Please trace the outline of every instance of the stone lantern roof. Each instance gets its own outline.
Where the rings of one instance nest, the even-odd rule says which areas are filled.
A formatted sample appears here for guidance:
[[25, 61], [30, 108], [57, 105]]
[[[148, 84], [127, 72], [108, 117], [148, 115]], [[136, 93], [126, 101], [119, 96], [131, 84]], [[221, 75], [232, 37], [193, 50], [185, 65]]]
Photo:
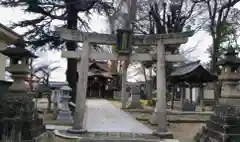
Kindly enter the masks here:
[[71, 91], [73, 89], [68, 86], [62, 86], [60, 89], [64, 91]]
[[24, 43], [17, 42], [15, 45], [17, 47], [12, 47], [4, 49], [6, 50], [0, 51], [2, 54], [11, 58], [21, 58], [25, 57], [32, 58], [37, 58], [37, 56], [33, 54], [33, 53], [28, 50], [24, 48]]
[[223, 55], [225, 56], [224, 59], [220, 60], [218, 63], [218, 65], [225, 66], [227, 65], [232, 66], [240, 66], [240, 58], [238, 58], [237, 54], [238, 56], [238, 54], [233, 47], [229, 47], [227, 50], [227, 52]]

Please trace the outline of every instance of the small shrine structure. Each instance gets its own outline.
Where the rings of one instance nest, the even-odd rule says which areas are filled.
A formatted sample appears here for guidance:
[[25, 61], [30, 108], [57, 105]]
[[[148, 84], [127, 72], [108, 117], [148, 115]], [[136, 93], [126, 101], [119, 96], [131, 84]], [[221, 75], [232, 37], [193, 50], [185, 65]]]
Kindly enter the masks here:
[[240, 141], [240, 106], [240, 93], [237, 89], [237, 85], [239, 84], [240, 78], [240, 60], [237, 55], [239, 54], [235, 52], [235, 48], [229, 47], [225, 55], [224, 59], [220, 60], [218, 63], [221, 69], [221, 72], [219, 76], [219, 79], [222, 83], [222, 92], [221, 97], [219, 101], [219, 104], [215, 107], [214, 112], [214, 113], [210, 118], [210, 120], [206, 123], [206, 127], [203, 128], [203, 132], [199, 133], [200, 139], [204, 141], [208, 140], [208, 141], [231, 142]]
[[[174, 90], [176, 89], [174, 88], [180, 88], [181, 96], [181, 109], [183, 110], [194, 111], [195, 109], [196, 102], [193, 102], [193, 88], [199, 88], [198, 94], [200, 98], [200, 104], [202, 108], [203, 111], [204, 109], [204, 83], [216, 81], [218, 77], [212, 74], [208, 71], [200, 64], [200, 60], [194, 62], [193, 62], [192, 62], [182, 65], [178, 67], [169, 75], [167, 79], [170, 83], [172, 87], [173, 93], [172, 102], [174, 102], [174, 98], [176, 95]], [[186, 93], [188, 87], [189, 95], [189, 101], [186, 100]]]

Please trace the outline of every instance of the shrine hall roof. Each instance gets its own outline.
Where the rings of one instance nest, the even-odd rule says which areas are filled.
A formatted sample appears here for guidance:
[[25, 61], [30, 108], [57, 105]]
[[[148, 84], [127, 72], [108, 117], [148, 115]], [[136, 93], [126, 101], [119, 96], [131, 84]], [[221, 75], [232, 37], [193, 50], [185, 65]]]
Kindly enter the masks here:
[[101, 76], [107, 78], [112, 78], [112, 75], [110, 73], [106, 72], [95, 72], [89, 71], [88, 73], [88, 77]]
[[194, 83], [198, 83], [211, 82], [217, 80], [217, 76], [216, 76], [212, 74], [203, 67], [200, 63], [200, 61], [195, 61], [197, 62], [193, 62], [182, 65], [176, 68], [175, 69], [168, 77], [168, 80], [172, 82], [183, 82]]
[[100, 69], [102, 71], [107, 72], [108, 70], [108, 63], [107, 62], [93, 61], [89, 63], [89, 70], [93, 69], [92, 68], [96, 69]]

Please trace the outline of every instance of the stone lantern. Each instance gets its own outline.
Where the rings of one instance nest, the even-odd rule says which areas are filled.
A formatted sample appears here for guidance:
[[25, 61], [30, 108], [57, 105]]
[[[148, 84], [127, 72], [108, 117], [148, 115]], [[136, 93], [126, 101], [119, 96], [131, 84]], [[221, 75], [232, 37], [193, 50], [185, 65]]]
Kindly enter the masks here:
[[237, 88], [238, 85], [240, 80], [240, 59], [237, 57], [238, 53], [233, 49], [235, 48], [230, 47], [225, 54], [225, 55], [224, 59], [218, 62], [218, 65], [221, 66], [221, 72], [218, 78], [222, 83], [222, 90], [220, 102], [221, 103], [233, 105], [240, 105], [240, 93], [238, 89]]
[[72, 114], [70, 110], [69, 111], [69, 107], [68, 103], [70, 98], [71, 98], [69, 94], [72, 89], [68, 86], [65, 86], [61, 87], [61, 96], [60, 101], [61, 99], [60, 104], [60, 110], [58, 114], [57, 121], [61, 122], [62, 123], [66, 123], [70, 124], [73, 123], [73, 119], [71, 114]]
[[24, 44], [17, 43], [15, 48], [7, 48], [0, 52], [4, 55], [10, 57], [10, 66], [5, 69], [12, 74], [10, 75], [14, 80], [12, 84], [9, 88], [8, 93], [4, 95], [1, 101], [0, 106], [0, 128], [1, 136], [1, 140], [12, 141], [25, 141], [38, 140], [42, 135], [45, 131], [45, 127], [43, 124], [43, 120], [39, 118], [37, 114], [37, 110], [33, 101], [33, 96], [30, 92], [29, 84], [25, 84], [25, 79], [30, 72], [29, 66], [28, 62], [29, 58], [36, 58], [36, 56], [26, 49], [24, 48]]
[[204, 127], [201, 135], [197, 135], [199, 136], [198, 140], [203, 141], [208, 141], [231, 142], [236, 142], [240, 140], [240, 133], [239, 129], [240, 125], [240, 93], [237, 89], [237, 86], [240, 79], [240, 60], [237, 56], [237, 54], [234, 49], [230, 47], [225, 54], [225, 55], [224, 59], [218, 62], [218, 65], [221, 66], [221, 72], [218, 78], [222, 83], [222, 92], [220, 100], [218, 105], [215, 106], [214, 113], [210, 118], [210, 120], [206, 123], [206, 127]]

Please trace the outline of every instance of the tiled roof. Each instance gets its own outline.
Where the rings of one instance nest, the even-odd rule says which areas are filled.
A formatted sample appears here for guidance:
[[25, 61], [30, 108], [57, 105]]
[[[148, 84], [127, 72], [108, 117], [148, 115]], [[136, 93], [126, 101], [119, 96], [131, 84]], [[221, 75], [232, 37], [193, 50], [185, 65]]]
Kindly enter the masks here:
[[207, 71], [200, 63], [200, 61], [195, 61], [197, 62], [193, 62], [185, 64], [176, 68], [175, 71], [173, 71], [167, 79], [170, 81], [175, 82], [183, 82], [196, 83], [200, 83], [211, 82], [217, 80], [217, 76], [214, 75]]
[[90, 68], [95, 65], [98, 67], [99, 67], [99, 69], [103, 70], [101, 71], [106, 71], [107, 73], [108, 69], [108, 63], [106, 62], [94, 61], [89, 63], [89, 68]]

